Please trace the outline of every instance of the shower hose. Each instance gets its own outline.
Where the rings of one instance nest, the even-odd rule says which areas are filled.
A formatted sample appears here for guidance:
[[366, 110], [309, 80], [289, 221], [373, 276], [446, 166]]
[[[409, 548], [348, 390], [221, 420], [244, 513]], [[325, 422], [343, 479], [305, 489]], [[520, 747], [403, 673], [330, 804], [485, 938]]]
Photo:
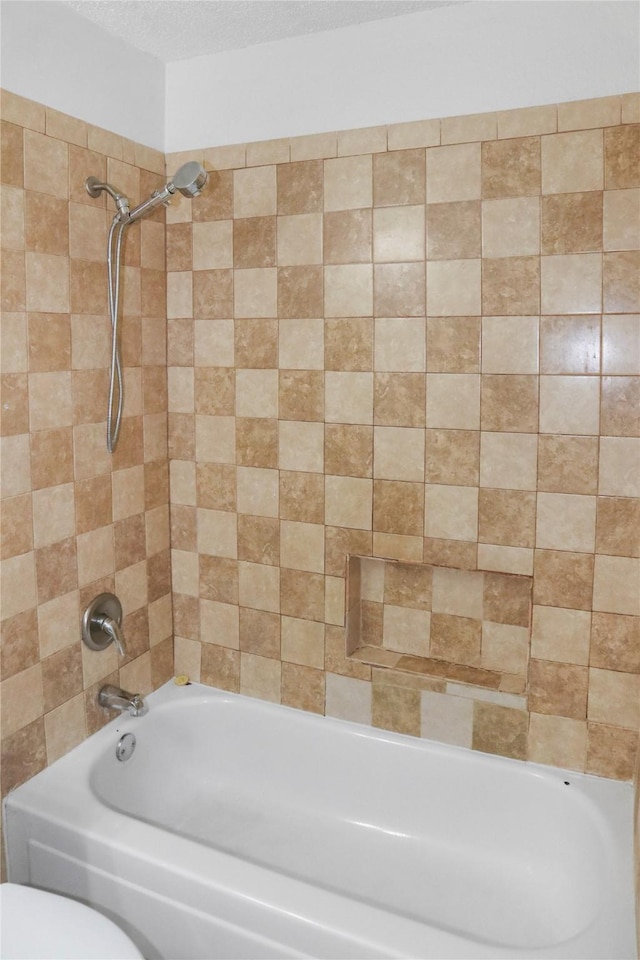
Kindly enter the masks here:
[[121, 220], [118, 214], [111, 224], [108, 241], [108, 279], [109, 311], [111, 326], [111, 350], [109, 394], [107, 416], [107, 447], [110, 454], [115, 450], [120, 430], [124, 397], [124, 387], [119, 338], [119, 311], [121, 255], [123, 237], [127, 222]]

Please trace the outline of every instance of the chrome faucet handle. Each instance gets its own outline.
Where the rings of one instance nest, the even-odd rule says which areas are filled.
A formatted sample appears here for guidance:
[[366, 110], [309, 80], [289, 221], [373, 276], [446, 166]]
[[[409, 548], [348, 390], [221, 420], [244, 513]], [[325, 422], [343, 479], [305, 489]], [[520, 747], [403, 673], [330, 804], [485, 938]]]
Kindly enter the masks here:
[[124, 637], [121, 627], [122, 617], [122, 606], [116, 595], [109, 593], [103, 593], [94, 598], [84, 611], [82, 622], [82, 639], [86, 646], [95, 651], [103, 650], [113, 642], [120, 656], [124, 657], [126, 653]]
[[123, 657], [126, 655], [124, 643], [124, 637], [117, 621], [111, 617], [104, 615], [97, 614], [91, 618], [90, 625], [100, 630], [108, 636], [114, 642], [119, 655]]

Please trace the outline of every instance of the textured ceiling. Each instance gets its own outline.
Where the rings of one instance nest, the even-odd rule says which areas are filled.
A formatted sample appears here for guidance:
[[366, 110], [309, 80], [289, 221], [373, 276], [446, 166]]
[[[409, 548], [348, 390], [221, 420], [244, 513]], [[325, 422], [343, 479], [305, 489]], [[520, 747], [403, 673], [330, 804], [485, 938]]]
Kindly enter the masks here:
[[288, 37], [299, 36], [365, 22], [403, 15], [450, 5], [464, 0], [64, 0], [75, 11], [133, 46], [166, 62], [250, 46]]

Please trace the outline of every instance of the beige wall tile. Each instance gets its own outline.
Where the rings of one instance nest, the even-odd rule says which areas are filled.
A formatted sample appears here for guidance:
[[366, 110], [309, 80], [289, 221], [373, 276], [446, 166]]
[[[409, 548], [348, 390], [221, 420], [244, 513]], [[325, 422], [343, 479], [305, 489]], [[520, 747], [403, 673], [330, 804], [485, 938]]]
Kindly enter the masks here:
[[481, 314], [481, 261], [477, 259], [464, 260], [430, 261], [427, 266], [427, 298], [429, 316], [467, 316]]
[[603, 310], [607, 313], [627, 313], [640, 311], [640, 251], [625, 251], [623, 252], [606, 252], [603, 257]]
[[587, 377], [540, 376], [540, 431], [544, 433], [590, 435], [597, 435], [599, 430], [599, 383], [594, 379]]
[[541, 257], [541, 309], [544, 314], [599, 313], [602, 309], [602, 287], [601, 262], [598, 254], [589, 253], [571, 255]]
[[607, 374], [640, 374], [640, 315], [620, 315], [618, 316], [604, 316], [602, 320], [602, 373]]
[[480, 199], [481, 195], [481, 150], [479, 142], [458, 145], [435, 147], [427, 150], [427, 178], [426, 182], [427, 200], [430, 203]]
[[420, 260], [424, 259], [425, 243], [425, 220], [424, 205], [376, 208], [373, 215], [373, 252], [374, 260], [380, 262], [391, 262]]
[[64, 141], [53, 138], [31, 130], [25, 130], [24, 139], [25, 178], [24, 185], [26, 189], [48, 194], [63, 199], [68, 199], [69, 168], [68, 151], [68, 146]]
[[480, 458], [480, 486], [521, 490], [535, 490], [537, 477], [538, 437], [532, 434], [504, 433], [494, 433], [484, 430], [481, 435]]
[[45, 714], [45, 732], [47, 752], [47, 759], [49, 764], [67, 753], [84, 740], [87, 734], [86, 726], [83, 694], [79, 694]]
[[290, 617], [283, 617], [281, 627], [282, 657], [283, 661], [294, 663], [318, 669], [324, 669], [324, 624]]
[[430, 691], [422, 691], [421, 696], [421, 736], [436, 741], [469, 748], [472, 742], [473, 716], [473, 700]]
[[423, 318], [377, 318], [374, 322], [375, 336], [374, 369], [378, 371], [389, 371], [416, 372], [425, 370], [425, 323]]
[[423, 317], [426, 311], [425, 294], [425, 265], [421, 262], [413, 263], [383, 263], [374, 265], [374, 312], [376, 316], [389, 317]]
[[75, 533], [75, 513], [73, 484], [67, 484], [60, 486], [46, 488], [33, 493], [33, 523], [34, 543], [36, 548], [67, 538]]
[[253, 696], [274, 702], [280, 702], [281, 666], [279, 661], [271, 660], [248, 653], [241, 653], [240, 664], [240, 692], [246, 695]]
[[424, 431], [419, 429], [375, 426], [374, 431], [374, 450], [373, 473], [374, 477], [391, 480], [424, 481], [425, 445]]
[[541, 137], [542, 172], [542, 194], [552, 194], [603, 189], [604, 166], [603, 135], [601, 130], [591, 130], [571, 133], [560, 133]]
[[532, 713], [530, 719], [528, 744], [530, 760], [581, 771], [585, 769], [586, 757], [587, 737], [586, 722], [569, 718], [548, 716]]
[[492, 374], [534, 374], [538, 372], [538, 354], [539, 322], [537, 317], [489, 317], [482, 318], [482, 372]]
[[77, 537], [78, 582], [81, 587], [115, 573], [115, 559], [112, 527], [102, 527]]
[[239, 606], [207, 600], [200, 600], [200, 616], [202, 637], [205, 643], [216, 643], [230, 649], [239, 649]]
[[589, 672], [589, 695], [588, 714], [589, 720], [613, 724], [634, 729], [638, 726], [640, 715], [640, 676], [612, 671], [591, 668]]
[[555, 133], [557, 129], [557, 107], [553, 104], [502, 111], [497, 114], [498, 124], [498, 138], [526, 137], [537, 135]]
[[356, 264], [352, 265], [328, 266], [324, 268], [324, 283], [325, 317], [348, 317], [371, 316], [373, 312], [373, 276], [371, 266], [367, 264]]
[[533, 620], [531, 642], [531, 655], [544, 660], [587, 665], [589, 661], [589, 651], [591, 620], [591, 613], [587, 611], [537, 605], [533, 606]]
[[393, 206], [401, 204], [423, 204], [425, 200], [425, 154], [423, 150], [415, 149], [373, 155], [374, 206]]
[[320, 573], [324, 573], [324, 526], [320, 524], [301, 523], [293, 521], [281, 520], [280, 525], [280, 561], [282, 566], [299, 570]]
[[235, 271], [234, 282], [234, 309], [236, 317], [277, 317], [277, 289], [278, 281], [276, 268], [256, 268]]
[[235, 169], [233, 176], [233, 190], [234, 216], [239, 217], [248, 217], [267, 216], [276, 213], [276, 167], [271, 165], [258, 167], [253, 169]]
[[233, 220], [220, 220], [211, 222], [193, 223], [193, 270], [203, 270], [229, 268], [233, 266]]
[[550, 492], [585, 494], [595, 494], [598, 488], [598, 441], [596, 437], [583, 437], [552, 435], [539, 435], [538, 489]]
[[640, 442], [634, 438], [620, 438], [602, 437], [600, 443], [599, 486], [599, 494], [609, 496], [640, 496]]
[[2, 561], [1, 565], [2, 619], [8, 619], [24, 611], [36, 606], [36, 588], [34, 554], [29, 552]]
[[371, 724], [371, 684], [364, 680], [340, 675], [328, 672], [326, 676], [326, 698], [325, 711], [326, 715], [355, 722], [367, 724]]
[[484, 199], [493, 198], [538, 195], [540, 191], [540, 142], [538, 137], [516, 138], [494, 142], [488, 137], [482, 145], [482, 194]]
[[277, 261], [280, 266], [292, 265], [315, 264], [322, 264], [322, 216], [318, 214], [301, 214], [294, 216], [284, 216], [278, 217], [277, 230]]
[[237, 506], [238, 512], [258, 516], [278, 517], [278, 476], [277, 471], [248, 467], [237, 467]]
[[300, 423], [292, 421], [279, 421], [279, 465], [282, 470], [316, 473], [322, 473], [324, 461], [324, 425], [319, 423]]
[[417, 121], [393, 124], [387, 128], [389, 150], [401, 150], [424, 147], [438, 146], [440, 142], [440, 120]]
[[566, 549], [582, 552], [593, 552], [595, 548], [595, 520], [596, 498], [556, 493], [538, 493], [537, 500], [536, 545], [541, 549]]
[[446, 539], [469, 541], [477, 540], [478, 532], [478, 488], [427, 484], [425, 488], [425, 536]]
[[344, 210], [371, 207], [373, 200], [373, 178], [371, 157], [366, 155], [326, 160], [324, 167], [324, 211]]
[[289, 139], [278, 139], [268, 140], [246, 145], [246, 163], [247, 167], [278, 163], [288, 163], [290, 158]]
[[387, 126], [378, 126], [338, 132], [338, 156], [360, 155], [378, 152], [383, 152], [387, 150]]
[[526, 576], [532, 576], [534, 563], [534, 550], [529, 548], [478, 543], [477, 548], [477, 564], [479, 569]]
[[616, 96], [576, 101], [558, 105], [558, 131], [579, 130], [616, 125], [620, 123], [621, 107], [621, 98]]
[[480, 377], [473, 374], [434, 374], [427, 374], [426, 426], [430, 428], [477, 430], [480, 425]]
[[386, 649], [400, 653], [418, 656], [426, 656], [429, 652], [429, 643], [431, 612], [419, 610], [384, 603], [383, 612], [383, 644]]
[[324, 322], [321, 318], [317, 319], [292, 319], [284, 318], [279, 321], [279, 366], [284, 369], [310, 370], [315, 369], [324, 370]]
[[604, 131], [605, 158], [605, 188], [610, 189], [620, 189], [640, 186], [637, 166], [634, 162], [634, 158], [637, 154], [640, 141], [640, 123], [616, 128], [611, 128]]
[[531, 197], [485, 200], [482, 204], [482, 254], [487, 257], [531, 256], [540, 253], [540, 203], [538, 198]]
[[442, 119], [441, 124], [441, 137], [442, 143], [456, 143], [472, 141], [494, 139], [497, 134], [497, 113], [486, 113]]
[[318, 158], [327, 158], [337, 156], [337, 144], [338, 134], [331, 132], [295, 137], [290, 139], [291, 161], [303, 161], [312, 160]]
[[600, 318], [579, 316], [554, 316], [540, 318], [540, 371], [545, 374], [597, 374], [600, 369]]
[[42, 668], [40, 663], [29, 668], [2, 682], [2, 727], [4, 738], [8, 737], [32, 722], [43, 713]]
[[331, 476], [325, 476], [325, 523], [329, 525], [346, 527], [354, 529], [371, 530], [372, 498], [373, 489], [371, 480], [359, 478]]
[[345, 372], [326, 372], [325, 377], [325, 418], [327, 422], [344, 422], [354, 424], [371, 424], [373, 420], [373, 374], [369, 373]]
[[640, 615], [640, 591], [638, 587], [640, 580], [640, 560], [632, 558], [611, 556], [596, 556], [594, 572], [593, 603], [594, 610], [606, 612], [633, 615]]

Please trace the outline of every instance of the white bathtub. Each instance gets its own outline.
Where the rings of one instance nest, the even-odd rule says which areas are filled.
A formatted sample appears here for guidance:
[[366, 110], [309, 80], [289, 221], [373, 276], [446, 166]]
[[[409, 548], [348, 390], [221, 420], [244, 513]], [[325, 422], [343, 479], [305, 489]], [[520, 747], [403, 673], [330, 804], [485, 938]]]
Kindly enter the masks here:
[[[309, 714], [193, 684], [184, 688], [169, 684], [148, 698], [149, 714], [112, 723], [10, 795], [5, 802], [9, 879], [77, 897], [118, 921], [148, 958], [383, 958], [635, 958], [631, 785], [489, 756]], [[121, 735], [133, 731], [138, 743], [131, 759], [120, 763], [114, 753]]]

